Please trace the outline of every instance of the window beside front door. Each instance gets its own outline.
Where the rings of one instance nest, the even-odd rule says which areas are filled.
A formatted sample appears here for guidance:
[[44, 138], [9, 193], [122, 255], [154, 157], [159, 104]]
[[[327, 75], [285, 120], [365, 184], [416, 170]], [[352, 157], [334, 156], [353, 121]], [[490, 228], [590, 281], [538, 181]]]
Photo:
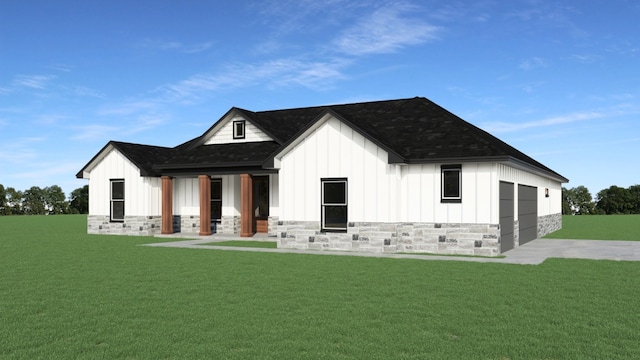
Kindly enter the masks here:
[[211, 220], [221, 220], [222, 202], [222, 179], [211, 179]]
[[110, 222], [124, 222], [125, 206], [125, 196], [124, 179], [114, 179], [110, 181]]
[[347, 182], [347, 178], [332, 178], [328, 179], [321, 179], [321, 227], [322, 231], [347, 231], [347, 204], [348, 206]]

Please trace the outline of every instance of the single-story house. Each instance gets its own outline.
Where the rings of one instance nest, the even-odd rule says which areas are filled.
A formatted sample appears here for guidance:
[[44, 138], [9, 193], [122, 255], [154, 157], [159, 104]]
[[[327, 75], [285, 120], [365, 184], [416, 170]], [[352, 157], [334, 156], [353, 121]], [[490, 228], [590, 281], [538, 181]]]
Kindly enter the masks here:
[[561, 228], [561, 187], [566, 178], [490, 134], [465, 121], [425, 97], [256, 112], [233, 107], [199, 137], [172, 148], [110, 141], [78, 172], [77, 177], [89, 180], [88, 233], [142, 235], [182, 233], [187, 235], [236, 234], [245, 237], [264, 232], [274, 237], [281, 248], [378, 252], [421, 252], [493, 256]]

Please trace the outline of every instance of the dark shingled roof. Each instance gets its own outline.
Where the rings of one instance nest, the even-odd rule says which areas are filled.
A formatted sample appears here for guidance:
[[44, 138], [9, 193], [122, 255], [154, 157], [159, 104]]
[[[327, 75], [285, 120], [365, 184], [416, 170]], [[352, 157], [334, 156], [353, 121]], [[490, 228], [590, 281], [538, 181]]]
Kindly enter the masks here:
[[422, 97], [404, 99], [255, 112], [233, 107], [227, 114], [237, 112], [274, 139], [270, 142], [204, 145], [205, 137], [209, 130], [199, 137], [171, 149], [151, 146], [112, 142], [149, 176], [191, 169], [196, 170], [241, 167], [254, 167], [264, 164], [328, 112], [335, 116], [390, 153], [390, 162], [399, 163], [461, 162], [468, 161], [513, 161], [523, 163], [564, 181], [568, 181], [559, 174], [490, 134], [469, 123], [429, 100]]

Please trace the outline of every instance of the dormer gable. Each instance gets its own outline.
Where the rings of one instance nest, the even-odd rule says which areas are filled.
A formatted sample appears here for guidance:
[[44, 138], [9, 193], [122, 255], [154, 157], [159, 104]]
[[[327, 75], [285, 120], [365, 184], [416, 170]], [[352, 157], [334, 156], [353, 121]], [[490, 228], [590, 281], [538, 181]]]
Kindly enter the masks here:
[[233, 108], [206, 132], [202, 137], [201, 145], [226, 144], [254, 142], [274, 141], [274, 139], [262, 129], [253, 122], [251, 118], [237, 109]]

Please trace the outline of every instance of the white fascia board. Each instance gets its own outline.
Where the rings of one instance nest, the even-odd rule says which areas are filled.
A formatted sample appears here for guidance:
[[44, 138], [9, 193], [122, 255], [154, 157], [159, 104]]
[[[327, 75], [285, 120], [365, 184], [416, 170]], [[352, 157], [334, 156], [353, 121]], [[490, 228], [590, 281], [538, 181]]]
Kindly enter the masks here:
[[89, 179], [91, 171], [112, 151], [115, 150], [114, 146], [111, 144], [109, 144], [99, 152], [84, 169], [82, 178], [85, 179]]
[[229, 122], [233, 119], [237, 117], [241, 117], [235, 109], [227, 114], [214, 125], [208, 132], [204, 134], [203, 139], [204, 137], [204, 144], [208, 141], [218, 132]]
[[521, 170], [538, 175], [545, 178], [562, 183], [568, 182], [568, 180], [561, 177], [556, 176], [537, 167], [520, 160], [511, 158], [507, 161], [501, 162], [502, 164], [510, 166], [517, 169]]

